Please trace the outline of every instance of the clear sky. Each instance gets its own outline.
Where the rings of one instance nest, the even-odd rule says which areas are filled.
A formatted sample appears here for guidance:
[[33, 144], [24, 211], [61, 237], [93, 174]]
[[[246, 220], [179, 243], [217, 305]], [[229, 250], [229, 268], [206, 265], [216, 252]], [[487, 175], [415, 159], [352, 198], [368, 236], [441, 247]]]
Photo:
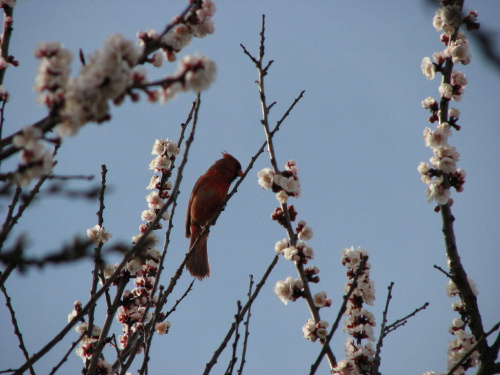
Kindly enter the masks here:
[[[313, 264], [320, 268], [321, 283], [314, 286], [314, 293], [325, 289], [334, 304], [321, 315], [331, 323], [337, 314], [346, 279], [340, 260], [343, 247], [360, 246], [370, 251], [377, 300], [371, 310], [380, 324], [388, 283], [395, 282], [389, 315], [390, 323], [429, 301], [430, 306], [384, 340], [381, 371], [386, 375], [419, 374], [429, 370], [445, 371], [450, 322], [456, 316], [445, 293], [446, 277], [432, 266], [446, 267], [440, 217], [427, 202], [417, 165], [433, 156], [421, 139], [429, 115], [420, 102], [429, 96], [438, 97], [439, 80], [427, 81], [420, 71], [421, 59], [444, 47], [432, 25], [434, 8], [425, 1], [216, 1], [215, 34], [196, 40], [179, 55], [198, 52], [217, 62], [217, 80], [203, 96], [199, 124], [182, 187], [172, 240], [161, 282], [166, 285], [189, 247], [182, 228], [190, 191], [197, 178], [226, 150], [246, 166], [265, 139], [260, 122], [261, 113], [254, 66], [242, 52], [240, 42], [255, 54], [258, 47], [262, 13], [266, 15], [266, 54], [274, 62], [267, 78], [267, 100], [277, 102], [271, 112], [271, 121], [276, 122], [303, 89], [307, 92], [275, 137], [279, 167], [291, 158], [297, 161], [303, 196], [291, 202], [316, 235], [309, 243], [316, 252]], [[200, 374], [232, 323], [238, 299], [245, 301], [250, 273], [258, 280], [274, 256], [274, 243], [287, 235], [269, 216], [278, 204], [273, 194], [258, 187], [256, 173], [270, 164], [264, 153], [212, 229], [208, 243], [212, 276], [195, 284], [192, 292], [169, 319], [173, 325], [168, 335], [155, 338], [149, 373]], [[500, 320], [498, 231], [500, 200], [499, 101], [500, 70], [484, 59], [474, 38], [470, 38], [472, 63], [456, 68], [465, 72], [468, 82], [462, 102], [454, 104], [462, 112], [459, 123], [463, 128], [449, 140], [461, 154], [459, 166], [468, 172], [464, 193], [452, 193], [458, 248], [469, 276], [476, 281], [485, 331]], [[98, 184], [101, 163], [109, 169], [104, 226], [113, 234], [113, 242], [128, 242], [138, 231], [150, 176], [151, 148], [156, 138], [178, 138], [180, 125], [186, 117], [195, 94], [188, 93], [165, 105], [127, 102], [112, 109], [112, 121], [99, 126], [88, 124], [76, 137], [65, 139], [54, 172], [60, 175], [96, 175], [94, 182], [74, 182], [68, 186], [83, 190]], [[135, 2], [44, 1], [20, 0], [14, 10], [14, 29], [10, 50], [21, 66], [8, 69], [4, 86], [13, 96], [6, 108], [5, 136], [46, 116], [46, 108], [37, 106], [33, 85], [38, 62], [32, 54], [39, 41], [58, 40], [77, 55], [80, 47], [87, 55], [101, 47], [109, 35], [117, 32], [133, 40], [138, 30], [161, 29], [187, 5], [183, 0]], [[304, 374], [316, 357], [321, 345], [302, 339], [302, 326], [310, 316], [303, 300], [285, 305], [272, 293], [275, 282], [297, 274], [291, 263], [281, 258], [253, 308], [245, 374]], [[80, 264], [33, 269], [24, 274], [14, 273], [6, 283], [30, 354], [37, 351], [64, 326], [76, 300], [87, 301], [93, 264], [86, 260]], [[36, 256], [55, 250], [97, 223], [98, 201], [46, 197], [24, 215], [14, 235], [28, 234], [30, 255]], [[0, 369], [15, 368], [23, 362], [4, 303], [0, 308]], [[494, 1], [465, 1], [465, 10], [477, 9], [482, 28], [499, 35], [500, 4]], [[35, 367], [39, 374], [48, 373], [78, 335], [74, 331]], [[345, 333], [339, 330], [331, 344], [338, 359], [344, 358]], [[59, 373], [78, 373], [82, 366], [81, 359], [72, 354]], [[193, 278], [184, 273], [169, 305], [181, 296]], [[161, 77], [176, 70], [176, 63], [151, 71], [151, 77]], [[225, 371], [229, 349], [214, 372]], [[2, 200], [1, 211], [6, 212], [7, 202]], [[118, 322], [112, 331], [121, 334]], [[328, 373], [325, 360], [321, 372]], [[73, 75], [79, 69], [75, 60]], [[108, 256], [109, 263], [119, 258]]]

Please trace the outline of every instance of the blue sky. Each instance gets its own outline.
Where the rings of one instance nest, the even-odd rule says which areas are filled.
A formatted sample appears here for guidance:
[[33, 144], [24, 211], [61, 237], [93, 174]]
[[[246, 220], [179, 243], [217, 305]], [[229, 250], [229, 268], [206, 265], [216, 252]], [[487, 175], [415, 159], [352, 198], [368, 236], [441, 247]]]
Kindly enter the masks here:
[[[386, 375], [419, 374], [429, 370], [445, 371], [450, 322], [456, 316], [445, 293], [446, 278], [432, 266], [446, 267], [440, 217], [427, 202], [417, 165], [433, 156], [421, 139], [429, 115], [420, 104], [427, 96], [438, 97], [438, 80], [427, 81], [420, 71], [420, 60], [443, 48], [431, 21], [435, 10], [423, 1], [348, 2], [332, 1], [217, 1], [216, 33], [194, 41], [180, 55], [198, 52], [214, 60], [218, 68], [217, 81], [202, 96], [199, 124], [182, 187], [172, 240], [161, 283], [166, 284], [189, 247], [183, 233], [184, 215], [190, 191], [197, 178], [226, 150], [246, 166], [265, 139], [260, 122], [260, 104], [256, 86], [257, 72], [239, 46], [242, 42], [253, 54], [257, 52], [262, 14], [266, 14], [266, 58], [275, 60], [266, 81], [267, 100], [277, 102], [270, 114], [275, 123], [303, 89], [307, 92], [274, 138], [279, 166], [296, 159], [302, 186], [302, 197], [291, 202], [316, 235], [308, 244], [314, 248], [321, 278], [314, 291], [326, 290], [334, 305], [321, 316], [331, 322], [336, 317], [346, 279], [340, 260], [343, 247], [360, 246], [369, 250], [377, 293], [375, 306], [370, 308], [380, 324], [388, 283], [395, 282], [389, 315], [390, 323], [428, 301], [430, 306], [384, 340], [381, 371]], [[274, 243], [287, 235], [269, 216], [277, 205], [274, 195], [258, 186], [256, 173], [271, 163], [263, 154], [211, 231], [208, 244], [212, 276], [196, 285], [172, 317], [170, 334], [155, 338], [150, 373], [200, 374], [232, 322], [237, 300], [246, 298], [249, 273], [259, 279], [274, 256]], [[454, 104], [461, 112], [462, 129], [449, 140], [461, 154], [459, 166], [468, 172], [464, 193], [453, 193], [458, 248], [469, 276], [474, 279], [480, 292], [478, 299], [486, 330], [499, 321], [498, 286], [500, 282], [498, 246], [500, 151], [498, 91], [500, 71], [484, 58], [470, 37], [472, 60], [470, 65], [457, 67], [469, 80], [462, 102]], [[128, 242], [137, 232], [150, 178], [151, 148], [156, 137], [176, 139], [195, 95], [188, 92], [163, 106], [142, 101], [112, 108], [112, 121], [99, 126], [89, 123], [75, 138], [66, 138], [57, 158], [56, 174], [96, 175], [94, 182], [73, 182], [69, 186], [82, 190], [98, 183], [101, 163], [109, 169], [104, 224], [116, 242]], [[47, 109], [37, 106], [32, 88], [38, 62], [32, 55], [39, 41], [58, 40], [77, 54], [80, 47], [87, 55], [100, 48], [111, 33], [120, 33], [133, 40], [138, 30], [161, 29], [186, 6], [185, 1], [107, 2], [20, 0], [14, 11], [14, 29], [10, 52], [22, 64], [8, 70], [3, 87], [13, 95], [6, 109], [5, 135], [45, 117]], [[284, 306], [271, 290], [275, 282], [296, 274], [292, 264], [281, 258], [252, 310], [249, 347], [245, 374], [303, 374], [314, 360], [321, 347], [302, 339], [301, 328], [310, 316], [303, 300]], [[36, 352], [65, 325], [75, 300], [87, 301], [92, 265], [86, 260], [80, 264], [34, 269], [24, 274], [14, 273], [6, 283], [30, 353]], [[96, 224], [97, 202], [50, 197], [35, 203], [20, 223], [13, 236], [28, 234], [30, 255], [37, 256], [57, 248]], [[0, 342], [0, 368], [14, 368], [23, 362], [2, 303], [0, 318], [4, 327]], [[491, 30], [498, 37], [499, 4], [466, 0], [465, 9], [477, 9], [483, 30]], [[37, 365], [38, 373], [47, 373], [77, 337], [73, 332]], [[331, 344], [338, 359], [342, 359], [345, 334], [339, 330]], [[80, 372], [81, 360], [72, 354], [60, 373]], [[192, 278], [184, 274], [170, 303], [181, 296]], [[159, 78], [176, 70], [176, 64], [165, 64], [149, 76]], [[218, 360], [217, 374], [225, 370], [229, 351]], [[73, 74], [79, 70], [75, 60]], [[121, 333], [117, 323], [113, 332]]]

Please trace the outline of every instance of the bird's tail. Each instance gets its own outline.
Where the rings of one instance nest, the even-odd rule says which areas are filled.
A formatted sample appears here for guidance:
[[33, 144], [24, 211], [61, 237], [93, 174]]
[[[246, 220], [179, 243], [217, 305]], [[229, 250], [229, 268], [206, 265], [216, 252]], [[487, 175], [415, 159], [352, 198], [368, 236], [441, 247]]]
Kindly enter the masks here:
[[191, 235], [190, 248], [192, 253], [186, 263], [186, 267], [192, 276], [200, 280], [206, 277], [210, 276], [210, 270], [208, 258], [207, 245], [207, 233], [205, 233], [199, 241], [194, 248], [192, 248], [194, 243], [200, 234], [202, 229], [197, 227], [191, 226]]

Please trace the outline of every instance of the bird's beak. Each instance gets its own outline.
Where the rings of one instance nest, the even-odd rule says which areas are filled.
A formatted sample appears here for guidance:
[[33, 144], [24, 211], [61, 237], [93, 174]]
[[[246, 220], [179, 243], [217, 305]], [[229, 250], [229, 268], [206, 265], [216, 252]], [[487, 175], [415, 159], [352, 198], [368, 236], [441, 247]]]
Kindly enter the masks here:
[[237, 173], [237, 174], [239, 177], [243, 176], [243, 173], [241, 169], [239, 169]]

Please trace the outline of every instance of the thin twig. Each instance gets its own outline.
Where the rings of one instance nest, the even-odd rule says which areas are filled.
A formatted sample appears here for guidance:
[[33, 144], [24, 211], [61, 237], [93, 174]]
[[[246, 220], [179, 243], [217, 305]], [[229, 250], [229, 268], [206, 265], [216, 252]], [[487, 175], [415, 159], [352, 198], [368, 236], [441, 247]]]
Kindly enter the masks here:
[[5, 241], [8, 235], [14, 226], [19, 220], [26, 209], [31, 203], [35, 197], [40, 191], [42, 184], [47, 180], [48, 176], [44, 176], [40, 178], [31, 191], [27, 196], [23, 198], [23, 204], [20, 205], [15, 216], [11, 217], [9, 221], [6, 226], [2, 228], [2, 232], [0, 234], [0, 248], [2, 248]]
[[[8, 208], [7, 214], [4, 222], [2, 226], [2, 231], [0, 234], [0, 238], [4, 237], [6, 238], [11, 229], [11, 224], [13, 220], [13, 214], [14, 210], [18, 203], [19, 199], [21, 195], [22, 189], [20, 186], [16, 186], [16, 189], [13, 196], [10, 204]], [[0, 250], [3, 246], [3, 244], [0, 244]]]
[[67, 361], [67, 359], [71, 353], [73, 353], [74, 350], [77, 345], [78, 345], [85, 335], [85, 333], [82, 333], [79, 338], [74, 342], [72, 344], [66, 353], [60, 361], [52, 370], [49, 375], [52, 375], [56, 373], [63, 364], [63, 363]]
[[2, 272], [0, 270], [0, 286], [4, 285], [4, 284], [6, 280], [14, 269], [16, 268], [16, 265], [11, 263], [9, 264], [8, 264], [6, 269]]
[[451, 274], [446, 271], [441, 267], [436, 265], [433, 266], [433, 267], [438, 270], [442, 272], [444, 274], [450, 279], [452, 280], [453, 278]]
[[[246, 354], [248, 342], [249, 332], [249, 325], [251, 314], [251, 306], [250, 306], [246, 315], [247, 316], [246, 320], [244, 324], [245, 328], [243, 345], [241, 363], [240, 361], [240, 366], [237, 372], [240, 375], [243, 373], [243, 369], [244, 365], [246, 362]], [[254, 282], [253, 281], [253, 275], [250, 275], [249, 290], [247, 295], [249, 300], [250, 299]]]
[[63, 181], [72, 180], [85, 180], [90, 181], [94, 179], [96, 177], [93, 175], [52, 175], [48, 176], [48, 179], [53, 180], [59, 180]]
[[384, 308], [381, 326], [380, 331], [379, 338], [376, 345], [376, 352], [374, 358], [373, 370], [376, 374], [380, 374], [378, 370], [380, 366], [381, 361], [380, 352], [381, 354], [381, 349], [383, 345], [383, 341], [385, 329], [387, 322], [387, 316], [390, 302], [392, 298], [392, 290], [395, 282], [391, 282], [387, 289], [388, 289], [385, 308]]
[[406, 324], [409, 318], [413, 317], [414, 316], [419, 312], [425, 309], [430, 305], [427, 301], [426, 303], [420, 307], [416, 308], [413, 312], [402, 318], [397, 320], [391, 324], [385, 327], [384, 334], [383, 332], [383, 337], [387, 336], [389, 333]]
[[[5, 107], [7, 102], [6, 99], [6, 94], [4, 93], [0, 109], [0, 139], [2, 138], [3, 132], [3, 128], [5, 120], [5, 115], [4, 117], [5, 111]], [[0, 162], [0, 168], [1, 166], [1, 160]], [[1, 148], [0, 150], [1, 152]]]
[[188, 294], [192, 289], [195, 281], [197, 280], [195, 279], [193, 279], [184, 293], [176, 302], [172, 308], [166, 313], [164, 318], [161, 320], [163, 321], [175, 311], [178, 306], [182, 301]]
[[[96, 292], [99, 279], [99, 274], [102, 274], [102, 266], [101, 251], [103, 244], [101, 240], [97, 245], [94, 250], [94, 266], [90, 296], [92, 297]], [[101, 167], [101, 187], [99, 195], [99, 208], [97, 212], [98, 221], [98, 225], [102, 227], [104, 220], [103, 215], [105, 207], [104, 202], [104, 194], [106, 187], [106, 179], [107, 169], [104, 163]], [[94, 322], [94, 313], [96, 304], [89, 309], [88, 320], [87, 334], [90, 338], [93, 330]], [[108, 290], [105, 294], [107, 302], [108, 309], [111, 308], [111, 302]]]
[[[11, 299], [7, 292], [6, 287], [2, 284], [0, 288], [5, 297], [7, 307], [11, 316], [11, 320], [14, 330], [14, 332], [19, 342], [19, 346], [26, 360], [30, 359], [29, 358], [29, 354], [24, 343], [23, 336], [19, 328], [15, 314], [14, 308], [11, 303]], [[33, 375], [35, 374], [34, 370], [31, 365], [29, 368], [30, 373]]]
[[239, 331], [239, 326], [241, 322], [239, 319], [241, 312], [241, 301], [237, 300], [237, 312], [235, 316], [235, 331], [232, 354], [229, 362], [228, 367], [226, 370], [225, 375], [232, 375], [234, 367], [237, 361], [237, 347], [240, 336]]

